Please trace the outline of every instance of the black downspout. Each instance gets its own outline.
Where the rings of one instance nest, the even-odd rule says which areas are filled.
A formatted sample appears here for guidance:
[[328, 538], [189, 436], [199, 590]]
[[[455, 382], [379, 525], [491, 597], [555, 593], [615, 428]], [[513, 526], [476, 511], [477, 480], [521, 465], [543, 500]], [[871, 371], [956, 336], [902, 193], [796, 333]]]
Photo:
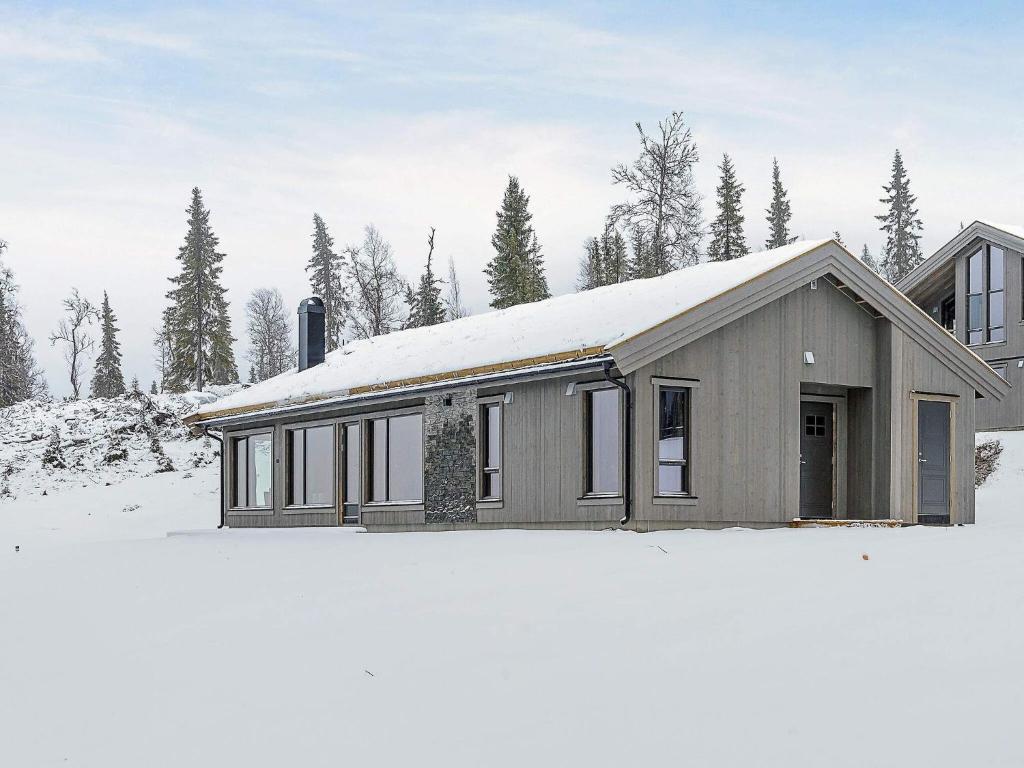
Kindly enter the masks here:
[[220, 446], [219, 454], [220, 454], [219, 498], [220, 502], [220, 522], [217, 528], [222, 529], [225, 524], [225, 475], [224, 471], [225, 467], [224, 441], [221, 437], [211, 434], [208, 427], [204, 427], [203, 432], [206, 437], [211, 437], [219, 442]]
[[619, 523], [624, 526], [630, 522], [632, 514], [631, 506], [632, 486], [632, 450], [633, 438], [632, 434], [633, 418], [632, 392], [626, 381], [610, 376], [611, 362], [605, 362], [603, 368], [604, 378], [622, 390], [624, 395], [625, 411], [624, 480], [623, 500], [624, 514]]

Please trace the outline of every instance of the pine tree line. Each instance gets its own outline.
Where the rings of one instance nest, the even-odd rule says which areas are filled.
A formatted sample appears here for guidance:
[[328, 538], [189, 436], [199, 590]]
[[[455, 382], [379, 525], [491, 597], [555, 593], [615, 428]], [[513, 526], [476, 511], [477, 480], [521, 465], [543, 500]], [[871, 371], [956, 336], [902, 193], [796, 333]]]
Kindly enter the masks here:
[[[576, 287], [583, 290], [637, 278], [654, 277], [702, 260], [729, 260], [748, 254], [743, 207], [744, 187], [731, 157], [724, 153], [719, 168], [715, 215], [705, 228], [702, 201], [693, 178], [699, 152], [681, 113], [675, 111], [650, 134], [639, 124], [640, 154], [632, 164], [612, 167], [612, 183], [626, 191], [628, 199], [611, 207], [599, 235], [586, 239]], [[446, 280], [436, 270], [435, 228], [430, 228], [424, 270], [412, 285], [399, 273], [391, 246], [373, 225], [366, 226], [362, 242], [338, 250], [323, 218], [313, 213], [312, 252], [306, 266], [311, 291], [325, 301], [327, 351], [338, 348], [346, 338], [365, 338], [405, 328], [427, 326], [466, 315], [459, 283], [451, 258]], [[161, 391], [176, 391], [238, 381], [226, 288], [221, 285], [224, 259], [200, 190], [194, 187], [186, 213], [186, 232], [160, 326], [153, 335]], [[530, 199], [517, 176], [509, 175], [491, 239], [493, 254], [484, 269], [494, 309], [549, 298], [544, 256], [530, 209]], [[100, 327], [99, 351], [91, 384], [95, 396], [114, 396], [125, 391], [116, 318], [106, 291], [99, 309], [75, 292], [64, 303], [66, 317], [50, 340], [66, 349], [72, 391], [77, 398], [82, 387], [82, 362], [94, 343], [87, 328], [95, 321]], [[870, 267], [896, 282], [923, 260], [920, 245], [922, 225], [902, 155], [895, 151], [890, 182], [883, 186], [885, 212], [876, 217], [887, 240], [877, 260], [864, 244], [859, 257]], [[294, 366], [293, 321], [278, 291], [258, 288], [247, 303], [250, 379], [258, 382]], [[22, 325], [10, 271], [0, 274], [0, 405], [40, 393], [45, 385], [33, 358], [32, 343]], [[771, 201], [765, 212], [769, 232], [765, 247], [780, 247], [797, 239], [790, 229], [793, 213], [777, 158], [771, 158]]]

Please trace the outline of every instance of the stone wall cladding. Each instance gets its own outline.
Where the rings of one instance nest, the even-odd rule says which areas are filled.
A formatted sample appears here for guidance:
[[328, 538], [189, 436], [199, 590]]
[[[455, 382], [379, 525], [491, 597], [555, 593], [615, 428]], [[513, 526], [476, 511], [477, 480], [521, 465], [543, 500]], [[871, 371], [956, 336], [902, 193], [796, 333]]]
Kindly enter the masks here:
[[476, 425], [477, 393], [475, 389], [459, 389], [426, 396], [424, 408], [424, 426], [425, 446], [424, 465], [425, 523], [477, 523], [476, 504]]

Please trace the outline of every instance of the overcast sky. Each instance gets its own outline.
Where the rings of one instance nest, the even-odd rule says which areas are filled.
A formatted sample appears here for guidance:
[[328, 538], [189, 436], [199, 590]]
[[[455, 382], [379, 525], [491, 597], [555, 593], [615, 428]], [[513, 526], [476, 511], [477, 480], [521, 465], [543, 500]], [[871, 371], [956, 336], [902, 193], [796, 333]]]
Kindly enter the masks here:
[[758, 248], [764, 242], [772, 156], [778, 156], [792, 203], [794, 232], [822, 238], [839, 229], [851, 250], [882, 245], [874, 216], [895, 148], [902, 150], [923, 217], [928, 254], [974, 218], [1021, 223], [1024, 182], [1024, 51], [1018, 43], [1023, 13], [1011, 4], [858, 2], [838, 11], [831, 3], [683, 3], [460, 4], [436, 1], [425, 3], [311, 3], [302, 9], [253, 4], [101, 2], [85, 4], [0, 4], [0, 237], [10, 243], [5, 262], [16, 272], [29, 329], [55, 396], [70, 392], [63, 363], [46, 339], [72, 286], [98, 301], [105, 288], [119, 317], [126, 375], [148, 384], [155, 375], [150, 342], [184, 234], [190, 188], [201, 187], [222, 247], [241, 372], [245, 364], [244, 302], [256, 286], [278, 286], [290, 307], [308, 293], [305, 274], [314, 211], [324, 216], [339, 246], [358, 241], [371, 221], [393, 245], [399, 266], [410, 279], [422, 269], [428, 227], [436, 227], [438, 254], [456, 261], [471, 310], [484, 311], [488, 301], [482, 267], [491, 255], [490, 234], [508, 174], [517, 174], [528, 191], [553, 293], [571, 291], [583, 240], [599, 232], [606, 210], [622, 193], [610, 184], [610, 167], [637, 156], [636, 120], [651, 128], [673, 109], [684, 111], [701, 153], [696, 179], [705, 199], [705, 219], [713, 218], [717, 163], [729, 151], [743, 184], [748, 242]]

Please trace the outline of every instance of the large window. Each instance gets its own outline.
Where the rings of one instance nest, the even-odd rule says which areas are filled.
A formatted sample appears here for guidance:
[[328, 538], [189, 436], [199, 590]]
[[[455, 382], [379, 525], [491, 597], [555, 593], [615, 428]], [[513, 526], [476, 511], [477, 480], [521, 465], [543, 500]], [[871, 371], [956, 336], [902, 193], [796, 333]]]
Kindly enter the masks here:
[[232, 468], [234, 481], [231, 491], [231, 507], [236, 508], [269, 508], [273, 507], [272, 486], [272, 433], [259, 433], [231, 439]]
[[334, 427], [329, 425], [291, 429], [286, 430], [286, 471], [287, 483], [286, 506], [332, 506], [334, 502]]
[[422, 417], [420, 413], [386, 418], [374, 419], [368, 422], [367, 447], [369, 490], [368, 501], [379, 503], [420, 503], [422, 499], [423, 473], [422, 464]]
[[502, 438], [502, 415], [500, 402], [483, 404], [480, 408], [479, 436], [480, 455], [479, 459], [480, 473], [479, 483], [481, 500], [498, 500], [502, 498], [502, 474], [501, 470]]
[[1000, 341], [1005, 341], [1005, 317], [1004, 284], [1005, 280], [1004, 267], [1005, 255], [1003, 249], [990, 245], [988, 249], [987, 269], [988, 295], [987, 318], [987, 341], [993, 342]]
[[967, 308], [966, 343], [973, 344], [1005, 341], [1005, 309], [1004, 292], [1005, 272], [1004, 268], [1005, 256], [1003, 249], [993, 245], [986, 245], [967, 258]]
[[620, 393], [618, 387], [586, 391], [584, 404], [585, 412], [586, 439], [585, 492], [591, 495], [619, 495], [621, 491], [621, 428]]
[[360, 477], [360, 449], [359, 432], [360, 428], [357, 422], [344, 424], [344, 482], [343, 523], [359, 523]]
[[687, 495], [690, 491], [689, 473], [690, 389], [681, 387], [660, 386], [658, 389], [657, 494], [661, 496], [672, 495]]

